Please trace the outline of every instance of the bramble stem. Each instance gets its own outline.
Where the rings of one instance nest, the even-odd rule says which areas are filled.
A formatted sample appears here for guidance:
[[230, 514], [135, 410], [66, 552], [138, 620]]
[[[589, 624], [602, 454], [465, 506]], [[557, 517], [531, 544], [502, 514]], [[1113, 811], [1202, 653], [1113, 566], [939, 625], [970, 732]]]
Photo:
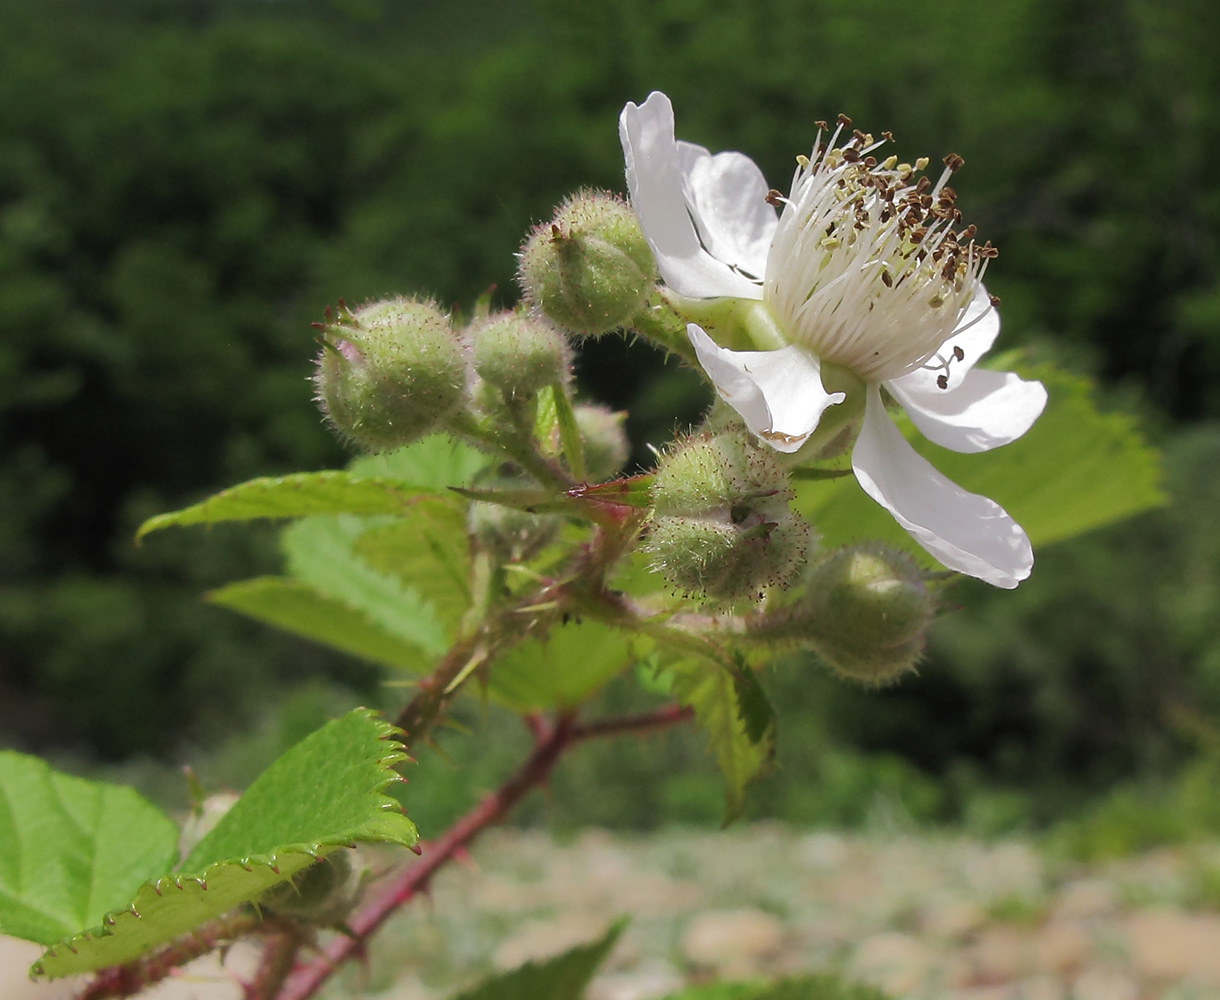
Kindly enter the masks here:
[[573, 716], [561, 714], [553, 725], [536, 724], [535, 748], [520, 769], [499, 789], [491, 793], [449, 829], [439, 840], [425, 848], [422, 859], [405, 867], [382, 891], [379, 896], [351, 916], [347, 923], [348, 933], [332, 940], [318, 957], [292, 972], [277, 1000], [307, 1000], [345, 962], [360, 953], [366, 941], [388, 917], [425, 888], [438, 869], [469, 845], [480, 832], [497, 822], [532, 789], [544, 783], [565, 747], [573, 741]]

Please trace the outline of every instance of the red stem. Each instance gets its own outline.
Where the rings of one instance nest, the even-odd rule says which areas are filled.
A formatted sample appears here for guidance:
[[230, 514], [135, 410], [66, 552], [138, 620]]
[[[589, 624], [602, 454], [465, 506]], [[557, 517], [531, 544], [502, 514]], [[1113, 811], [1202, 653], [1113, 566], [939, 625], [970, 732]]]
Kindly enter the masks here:
[[343, 963], [361, 953], [366, 940], [396, 910], [424, 889], [436, 871], [456, 854], [464, 850], [479, 833], [502, 818], [531, 789], [544, 783], [563, 751], [573, 740], [574, 727], [572, 715], [558, 717], [553, 726], [535, 725], [535, 746], [530, 756], [522, 766], [502, 787], [488, 795], [425, 851], [422, 860], [408, 866], [373, 900], [352, 916], [347, 926], [350, 933], [334, 938], [318, 957], [295, 970], [288, 978], [277, 1000], [308, 1000]]
[[664, 728], [684, 722], [694, 717], [693, 708], [674, 704], [653, 711], [630, 716], [615, 717], [598, 720], [573, 727], [571, 738], [573, 742], [590, 739], [644, 732]]

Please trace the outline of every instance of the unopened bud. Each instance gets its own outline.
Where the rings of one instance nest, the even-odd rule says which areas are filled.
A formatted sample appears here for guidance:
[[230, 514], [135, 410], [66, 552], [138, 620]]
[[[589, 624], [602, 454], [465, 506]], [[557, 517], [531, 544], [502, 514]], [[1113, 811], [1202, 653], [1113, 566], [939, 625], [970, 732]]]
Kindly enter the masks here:
[[574, 408], [575, 419], [583, 442], [584, 461], [588, 480], [595, 482], [607, 480], [620, 471], [630, 455], [630, 446], [623, 424], [627, 413], [595, 405], [579, 405]]
[[809, 572], [807, 591], [790, 613], [789, 626], [838, 673], [871, 684], [882, 684], [896, 679], [913, 667], [923, 652], [927, 630], [936, 610], [936, 600], [926, 587], [923, 573], [909, 556], [877, 546], [848, 547], [833, 554]]
[[559, 325], [581, 335], [599, 335], [627, 325], [643, 306], [658, 277], [654, 257], [634, 213], [622, 199], [604, 192], [582, 192], [565, 201], [556, 211], [554, 219], [535, 228], [528, 237], [519, 256], [518, 278], [528, 301]]
[[806, 557], [810, 536], [809, 526], [788, 507], [792, 494], [785, 472], [770, 449], [760, 448], [743, 430], [693, 438], [663, 458], [653, 483], [654, 517], [647, 542], [657, 571], [687, 595], [729, 601], [758, 595], [763, 588], [788, 585], [796, 575]]
[[341, 435], [370, 450], [381, 450], [409, 443], [436, 427], [460, 405], [466, 395], [467, 365], [461, 341], [447, 319], [433, 304], [402, 297], [365, 305], [353, 311], [341, 305], [338, 318], [322, 325], [322, 347], [314, 380], [319, 404]]
[[357, 900], [360, 879], [352, 864], [352, 850], [342, 848], [331, 852], [293, 877], [278, 884], [265, 892], [258, 902], [262, 907], [281, 916], [324, 927], [340, 923], [349, 913]]
[[481, 378], [508, 394], [526, 396], [554, 383], [567, 381], [571, 363], [571, 350], [563, 334], [541, 319], [517, 312], [504, 312], [475, 323], [469, 328], [468, 335], [472, 342], [472, 359], [476, 371]]

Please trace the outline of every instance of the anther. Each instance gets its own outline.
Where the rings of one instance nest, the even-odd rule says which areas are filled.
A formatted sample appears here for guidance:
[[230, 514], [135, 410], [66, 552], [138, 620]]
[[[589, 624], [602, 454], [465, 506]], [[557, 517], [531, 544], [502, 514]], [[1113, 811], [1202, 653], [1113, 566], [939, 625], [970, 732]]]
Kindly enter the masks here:
[[940, 389], [945, 390], [948, 388], [948, 377], [944, 374], [942, 374], [937, 377], [936, 382]]
[[783, 203], [784, 199], [783, 193], [776, 189], [770, 188], [763, 199], [771, 206], [776, 207]]
[[961, 168], [964, 164], [964, 159], [957, 154], [951, 153], [946, 156], [943, 161], [945, 165], [951, 172], [955, 172]]
[[955, 345], [952, 352], [954, 359], [958, 361], [964, 361], [965, 355], [964, 349], [959, 345]]
[[851, 127], [851, 120], [847, 115], [840, 113], [837, 117], [837, 122], [840, 127]]

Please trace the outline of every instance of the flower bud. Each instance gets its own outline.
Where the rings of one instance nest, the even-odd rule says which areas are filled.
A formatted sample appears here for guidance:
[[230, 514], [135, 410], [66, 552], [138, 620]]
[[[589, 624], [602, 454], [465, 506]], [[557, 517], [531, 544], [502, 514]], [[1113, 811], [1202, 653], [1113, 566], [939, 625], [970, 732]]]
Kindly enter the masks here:
[[571, 349], [562, 333], [539, 318], [516, 312], [504, 312], [474, 323], [467, 332], [472, 342], [472, 359], [476, 371], [481, 378], [511, 396], [526, 396], [548, 385], [567, 380], [571, 363]]
[[519, 256], [518, 278], [528, 302], [561, 326], [582, 335], [599, 335], [627, 325], [643, 306], [658, 277], [654, 257], [631, 208], [619, 198], [606, 192], [581, 192], [559, 206], [552, 221], [536, 227], [528, 237]]
[[594, 405], [579, 405], [574, 408], [575, 419], [583, 442], [585, 466], [588, 480], [598, 482], [610, 479], [624, 466], [630, 454], [630, 446], [623, 424], [627, 413], [613, 411], [606, 407]]
[[654, 517], [647, 542], [657, 571], [684, 593], [727, 602], [757, 595], [762, 588], [789, 584], [805, 560], [810, 538], [809, 526], [788, 507], [792, 494], [785, 472], [770, 449], [759, 448], [746, 432], [741, 430], [694, 438], [663, 458], [653, 482]]
[[359, 892], [360, 879], [352, 864], [352, 849], [338, 849], [331, 852], [293, 877], [272, 887], [264, 893], [259, 902], [262, 907], [279, 915], [323, 927], [338, 924], [345, 918], [355, 904]]
[[369, 304], [352, 311], [340, 304], [338, 319], [321, 324], [323, 346], [314, 380], [319, 404], [339, 433], [371, 451], [404, 445], [428, 433], [458, 408], [466, 394], [467, 367], [462, 343], [446, 317], [432, 304], [402, 297]]
[[913, 668], [924, 648], [926, 633], [936, 609], [936, 600], [926, 587], [923, 573], [907, 555], [875, 545], [850, 547], [834, 553], [810, 571], [806, 593], [791, 612], [789, 624], [837, 673], [871, 684], [884, 684]]

